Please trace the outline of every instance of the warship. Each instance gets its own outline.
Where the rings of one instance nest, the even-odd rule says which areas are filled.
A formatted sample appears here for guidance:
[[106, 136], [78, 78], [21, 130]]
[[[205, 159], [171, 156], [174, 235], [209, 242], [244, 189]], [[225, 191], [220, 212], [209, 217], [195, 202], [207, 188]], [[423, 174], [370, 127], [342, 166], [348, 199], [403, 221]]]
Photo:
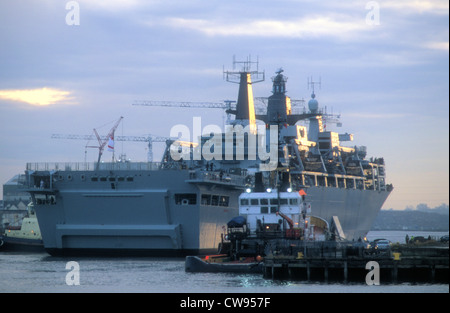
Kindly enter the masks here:
[[366, 148], [341, 146], [341, 142], [352, 140], [354, 135], [325, 131], [324, 122], [329, 115], [320, 109], [314, 90], [306, 108], [300, 113], [294, 111], [290, 97], [286, 95], [286, 78], [281, 68], [272, 79], [273, 84], [272, 95], [262, 100], [267, 106], [263, 114], [255, 109], [252, 84], [264, 80], [265, 73], [252, 69], [252, 62], [248, 61], [239, 70], [223, 71], [227, 81], [239, 84], [236, 106], [228, 108], [227, 113], [235, 116], [223, 132], [204, 133], [188, 142], [172, 139], [167, 140], [161, 162], [102, 162], [101, 155], [106, 143], [113, 144], [115, 125], [107, 136], [108, 140], [101, 144], [99, 135], [99, 155], [97, 163], [27, 163], [25, 172], [27, 179], [26, 187], [33, 201], [46, 251], [52, 255], [97, 254], [178, 256], [216, 253], [226, 224], [239, 214], [239, 196], [246, 190], [252, 190], [258, 184], [284, 192], [306, 190], [316, 216], [327, 222], [336, 221], [341, 231], [339, 236], [351, 240], [365, 236], [393, 187], [385, 182], [385, 164], [382, 158], [366, 159]]

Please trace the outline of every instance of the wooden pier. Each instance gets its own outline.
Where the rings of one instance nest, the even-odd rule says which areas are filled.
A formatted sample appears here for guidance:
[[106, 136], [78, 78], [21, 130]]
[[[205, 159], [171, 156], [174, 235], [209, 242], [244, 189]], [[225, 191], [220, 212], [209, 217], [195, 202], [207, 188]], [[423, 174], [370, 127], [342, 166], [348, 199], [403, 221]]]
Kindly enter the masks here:
[[396, 247], [378, 254], [370, 254], [361, 249], [349, 249], [345, 247], [322, 253], [305, 248], [303, 252], [296, 250], [295, 254], [282, 254], [266, 256], [264, 260], [263, 272], [264, 278], [275, 279], [284, 279], [304, 281], [311, 281], [378, 284], [410, 282], [415, 283], [449, 283], [449, 264], [448, 245], [443, 247], [409, 247], [405, 245]]

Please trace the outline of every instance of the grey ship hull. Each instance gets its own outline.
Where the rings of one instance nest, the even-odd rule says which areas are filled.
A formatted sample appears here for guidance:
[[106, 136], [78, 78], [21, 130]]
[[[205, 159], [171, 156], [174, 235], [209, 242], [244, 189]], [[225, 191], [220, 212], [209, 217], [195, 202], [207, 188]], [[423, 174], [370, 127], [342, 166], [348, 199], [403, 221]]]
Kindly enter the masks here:
[[[189, 171], [167, 170], [155, 171], [130, 171], [114, 172], [120, 177], [133, 177], [133, 182], [116, 182], [112, 190], [110, 180], [91, 182], [91, 177], [112, 177], [110, 172], [69, 172], [59, 172], [60, 181], [52, 188], [29, 190], [35, 198], [35, 210], [39, 221], [45, 249], [51, 254], [78, 254], [163, 255], [172, 256], [215, 252], [221, 239], [222, 229], [230, 219], [238, 214], [237, 197], [243, 191], [230, 184], [215, 184], [214, 190], [209, 190], [208, 182], [193, 179], [189, 180]], [[201, 195], [210, 195], [226, 197], [228, 202], [220, 205], [201, 205]], [[179, 195], [190, 195], [192, 203], [186, 203], [179, 199]], [[193, 194], [196, 200], [192, 200]]]
[[[229, 181], [194, 177], [188, 170], [154, 170], [150, 171], [61, 171], [57, 173], [58, 179], [50, 187], [29, 189], [33, 197], [45, 248], [52, 255], [84, 254], [107, 255], [141, 255], [178, 256], [216, 252], [227, 222], [239, 214], [237, 199], [243, 189]], [[314, 215], [321, 217], [328, 221], [334, 216], [338, 216], [348, 240], [361, 238], [367, 233], [389, 193], [384, 191], [321, 187], [308, 187], [307, 191]], [[133, 181], [117, 181], [116, 177], [133, 177]], [[226, 199], [226, 202], [211, 202], [211, 197]], [[33, 175], [46, 175], [50, 172], [35, 173]], [[98, 179], [93, 182], [93, 177]]]
[[307, 189], [308, 199], [311, 203], [313, 215], [320, 217], [329, 222], [332, 220], [333, 216], [337, 216], [341, 225], [347, 240], [356, 240], [364, 237], [368, 233], [382, 206], [389, 195], [391, 191], [385, 191], [367, 190], [321, 187], [312, 187]]

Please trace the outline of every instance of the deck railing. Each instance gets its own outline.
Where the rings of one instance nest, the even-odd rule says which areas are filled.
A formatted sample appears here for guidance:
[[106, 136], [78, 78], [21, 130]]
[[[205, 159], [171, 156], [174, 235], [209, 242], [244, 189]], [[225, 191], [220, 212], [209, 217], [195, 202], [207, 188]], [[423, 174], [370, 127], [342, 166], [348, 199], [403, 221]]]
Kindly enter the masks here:
[[[57, 162], [53, 163], [27, 163], [26, 168], [29, 171], [93, 171], [97, 169], [97, 163], [93, 162]], [[112, 163], [99, 163], [98, 170], [144, 170], [148, 171], [157, 170], [160, 166], [160, 162], [120, 162]]]
[[210, 172], [206, 171], [199, 171], [191, 173], [191, 179], [198, 180], [206, 182], [226, 184], [244, 186], [245, 184], [245, 175], [238, 175], [217, 171]]

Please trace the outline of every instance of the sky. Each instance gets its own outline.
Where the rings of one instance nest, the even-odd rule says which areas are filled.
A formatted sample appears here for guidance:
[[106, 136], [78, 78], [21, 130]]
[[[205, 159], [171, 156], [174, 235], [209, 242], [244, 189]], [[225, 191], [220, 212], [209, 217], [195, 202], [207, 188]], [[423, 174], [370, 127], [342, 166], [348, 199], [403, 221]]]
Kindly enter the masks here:
[[[226, 99], [237, 100], [238, 85], [223, 80], [223, 70], [233, 70], [232, 60], [259, 59], [259, 69], [265, 71], [266, 80], [253, 86], [254, 97], [267, 97], [271, 95], [271, 78], [281, 66], [287, 78], [287, 93], [291, 98], [309, 100], [308, 77], [321, 82], [315, 93], [320, 106], [341, 115], [342, 128], [327, 124], [327, 130], [354, 134], [354, 141], [345, 146], [366, 145], [368, 157], [383, 157], [386, 163], [387, 182], [394, 184], [394, 190], [382, 208], [400, 210], [423, 203], [431, 207], [449, 203], [449, 4], [447, 0], [314, 1], [310, 0], [246, 1], [186, 0], [77, 0], [0, 0], [0, 184], [4, 183], [18, 173], [23, 173], [27, 162], [73, 162], [96, 161], [96, 149], [86, 149], [87, 141], [52, 139], [51, 134], [91, 135], [95, 127], [104, 136], [120, 117], [124, 117], [115, 135], [134, 136], [152, 135], [169, 136], [171, 128], [178, 123], [192, 127], [193, 117], [202, 117], [202, 125], [212, 124], [223, 125], [224, 113], [219, 109], [199, 109], [152, 107], [131, 105], [137, 100], [221, 102]], [[135, 161], [146, 161], [148, 152], [146, 142], [116, 142], [116, 148]], [[154, 143], [154, 159], [160, 159], [164, 147], [162, 143]]]

